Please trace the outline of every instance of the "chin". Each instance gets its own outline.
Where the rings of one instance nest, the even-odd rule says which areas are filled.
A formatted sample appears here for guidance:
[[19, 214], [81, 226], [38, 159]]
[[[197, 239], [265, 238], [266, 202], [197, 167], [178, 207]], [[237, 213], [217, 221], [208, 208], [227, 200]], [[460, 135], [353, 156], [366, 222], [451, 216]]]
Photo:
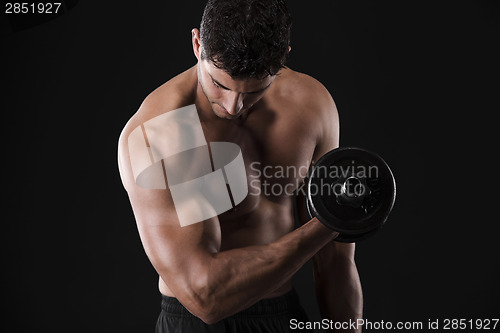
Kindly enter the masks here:
[[216, 113], [217, 116], [222, 119], [230, 120], [234, 120], [240, 118], [241, 115], [237, 115], [235, 116], [227, 114], [218, 114]]

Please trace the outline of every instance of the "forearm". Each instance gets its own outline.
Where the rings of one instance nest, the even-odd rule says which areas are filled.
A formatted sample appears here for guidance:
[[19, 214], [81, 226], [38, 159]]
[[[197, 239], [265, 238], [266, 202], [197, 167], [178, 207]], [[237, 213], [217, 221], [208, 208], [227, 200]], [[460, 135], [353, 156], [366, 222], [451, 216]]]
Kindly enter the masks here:
[[213, 255], [206, 264], [206, 271], [199, 276], [195, 290], [199, 303], [203, 305], [204, 309], [203, 319], [208, 322], [214, 322], [247, 308], [281, 286], [284, 282], [288, 280], [322, 247], [337, 235], [322, 225], [316, 218], [299, 228], [285, 235], [274, 242], [267, 245], [246, 247], [219, 252]]
[[[363, 300], [362, 289], [356, 265], [354, 261], [354, 254], [350, 255], [336, 251], [331, 251], [330, 247], [335, 246], [334, 241], [323, 248], [313, 259], [314, 275], [317, 297], [320, 310], [323, 318], [327, 318], [336, 322], [346, 322], [355, 321], [362, 318], [363, 304]], [[357, 330], [339, 330], [343, 332], [361, 332], [361, 327]]]

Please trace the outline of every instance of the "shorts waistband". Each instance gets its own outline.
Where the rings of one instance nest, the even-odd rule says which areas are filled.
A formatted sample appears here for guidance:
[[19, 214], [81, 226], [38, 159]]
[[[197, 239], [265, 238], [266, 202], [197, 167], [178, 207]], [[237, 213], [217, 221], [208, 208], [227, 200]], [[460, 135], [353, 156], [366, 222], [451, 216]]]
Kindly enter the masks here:
[[[300, 306], [299, 298], [295, 290], [293, 289], [283, 295], [268, 299], [262, 299], [250, 307], [232, 316], [234, 317], [243, 316], [272, 316], [281, 315], [296, 311]], [[194, 317], [176, 298], [162, 295], [161, 309], [170, 315], [181, 316]]]

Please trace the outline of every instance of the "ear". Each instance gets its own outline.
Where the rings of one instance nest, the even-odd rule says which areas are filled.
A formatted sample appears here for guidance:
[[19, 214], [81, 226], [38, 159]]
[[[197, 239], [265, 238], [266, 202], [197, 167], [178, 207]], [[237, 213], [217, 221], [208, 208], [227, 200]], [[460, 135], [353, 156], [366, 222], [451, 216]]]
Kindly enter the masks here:
[[200, 55], [201, 49], [201, 44], [200, 33], [198, 29], [194, 28], [193, 30], [192, 28], [192, 39], [193, 51], [195, 55], [199, 62], [201, 59]]
[[291, 46], [289, 46], [289, 52], [288, 50], [289, 54], [291, 50]]

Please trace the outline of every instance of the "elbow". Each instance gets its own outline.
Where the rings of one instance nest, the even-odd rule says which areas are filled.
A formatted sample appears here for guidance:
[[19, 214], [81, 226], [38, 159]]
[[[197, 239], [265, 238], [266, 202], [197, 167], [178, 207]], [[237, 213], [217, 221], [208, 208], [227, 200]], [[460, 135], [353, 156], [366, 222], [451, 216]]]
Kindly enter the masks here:
[[224, 318], [214, 315], [210, 314], [206, 314], [206, 315], [199, 317], [205, 324], [210, 325], [214, 324], [218, 322]]
[[191, 306], [188, 308], [192, 314], [198, 317], [205, 323], [209, 325], [212, 325], [225, 318], [224, 302], [216, 296], [216, 288], [208, 283], [208, 282], [205, 278], [198, 276], [195, 282], [193, 282], [190, 288], [189, 297]]
[[[190, 313], [199, 318], [205, 323], [211, 325], [223, 319], [231, 314], [231, 309], [228, 309], [224, 301], [225, 289], [222, 283], [218, 282], [215, 276], [211, 274], [209, 268], [211, 265], [208, 260], [192, 262], [188, 270], [184, 270], [182, 275], [178, 270], [175, 274], [165, 274], [165, 281], [170, 281], [170, 285], [174, 294], [181, 303]], [[170, 275], [168, 279], [166, 275]]]
[[199, 318], [205, 323], [209, 325], [214, 324], [223, 319], [224, 319], [221, 302], [215, 302], [214, 296], [209, 294], [205, 294], [205, 290], [197, 291], [193, 290], [191, 297], [191, 305], [190, 312]]

